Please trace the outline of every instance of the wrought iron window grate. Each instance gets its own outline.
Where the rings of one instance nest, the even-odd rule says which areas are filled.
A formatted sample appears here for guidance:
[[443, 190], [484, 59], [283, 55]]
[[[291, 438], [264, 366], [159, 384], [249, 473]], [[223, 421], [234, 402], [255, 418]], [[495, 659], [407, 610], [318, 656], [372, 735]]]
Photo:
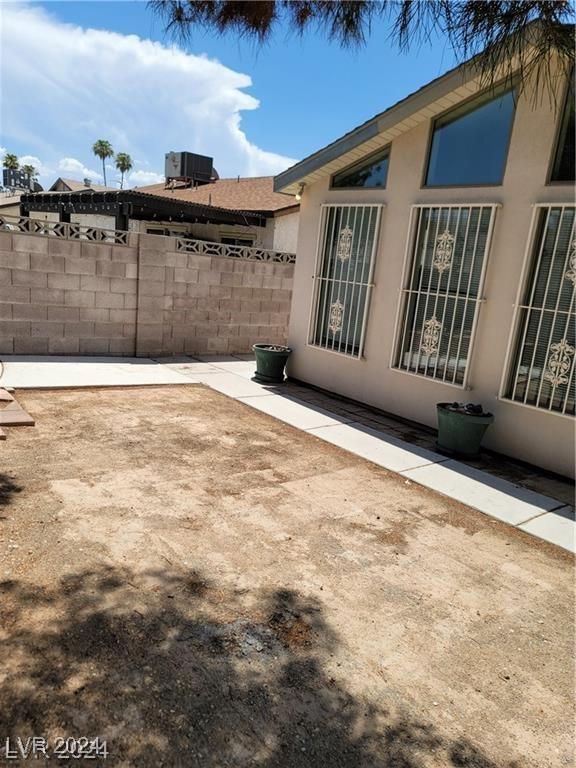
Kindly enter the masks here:
[[310, 344], [335, 352], [358, 357], [362, 355], [372, 281], [382, 205], [324, 205], [322, 217], [314, 285], [310, 330]]
[[557, 413], [574, 416], [575, 412], [575, 390], [576, 310], [575, 305], [576, 283], [576, 260], [575, 205], [537, 205], [535, 209], [528, 248], [529, 255], [519, 301], [516, 308], [507, 376], [503, 396], [516, 402]]
[[413, 206], [399, 310], [393, 367], [406, 372], [438, 380], [461, 387], [466, 386], [471, 350], [482, 294], [486, 263], [497, 205], [461, 205]]

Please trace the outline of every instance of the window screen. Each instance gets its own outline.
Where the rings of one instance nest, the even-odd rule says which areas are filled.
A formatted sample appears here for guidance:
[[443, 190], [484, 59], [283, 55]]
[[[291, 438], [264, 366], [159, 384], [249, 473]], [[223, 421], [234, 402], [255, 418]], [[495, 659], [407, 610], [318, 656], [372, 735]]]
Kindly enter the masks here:
[[537, 222], [527, 282], [517, 312], [516, 332], [505, 397], [518, 402], [559, 413], [575, 415], [575, 380], [574, 375], [576, 311], [575, 306], [576, 264], [575, 206], [538, 206]]
[[329, 350], [359, 357], [362, 353], [363, 340], [370, 293], [381, 206], [324, 206], [323, 211], [323, 233], [315, 279], [314, 302], [311, 343]]
[[485, 264], [496, 206], [492, 205], [480, 206], [415, 206], [414, 224], [410, 236], [413, 244], [409, 262], [406, 266], [400, 326], [395, 365], [398, 369], [461, 386], [465, 384], [471, 346], [482, 289]]
[[508, 90], [495, 96], [483, 96], [439, 118], [435, 123], [429, 158], [426, 182], [427, 186], [463, 186], [500, 184], [503, 178], [514, 111], [514, 90]]
[[368, 160], [364, 160], [332, 177], [332, 188], [348, 188], [352, 187], [365, 188], [386, 187], [389, 158], [389, 148]]

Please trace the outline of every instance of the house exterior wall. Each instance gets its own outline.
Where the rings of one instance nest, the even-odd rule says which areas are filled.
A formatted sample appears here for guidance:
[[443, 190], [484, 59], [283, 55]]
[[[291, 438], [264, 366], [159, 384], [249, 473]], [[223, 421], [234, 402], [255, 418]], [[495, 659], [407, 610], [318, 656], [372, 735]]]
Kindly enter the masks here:
[[[435, 403], [445, 401], [463, 400], [482, 403], [485, 409], [493, 412], [496, 419], [484, 438], [487, 447], [569, 476], [574, 476], [574, 419], [524, 406], [498, 398], [534, 203], [570, 203], [574, 201], [573, 185], [546, 185], [560, 113], [556, 114], [544, 103], [534, 108], [521, 96], [516, 109], [504, 179], [501, 186], [485, 187], [427, 189], [422, 187], [431, 127], [430, 120], [397, 137], [392, 143], [386, 190], [330, 190], [328, 178], [306, 187], [301, 203], [297, 256], [288, 344], [295, 349], [289, 364], [289, 375], [430, 426], [436, 426]], [[496, 203], [501, 206], [497, 211], [483, 294], [487, 301], [480, 305], [477, 329], [469, 357], [469, 391], [390, 368], [411, 208], [415, 204]], [[307, 344], [322, 203], [383, 204], [374, 275], [374, 286], [368, 313], [364, 352], [362, 359], [336, 354]]]
[[[266, 220], [265, 227], [235, 225], [225, 224], [176, 224], [172, 222], [151, 222], [143, 221], [130, 223], [137, 225], [135, 231], [145, 234], [148, 229], [163, 228], [172, 231], [180, 231], [184, 233], [189, 233], [194, 237], [215, 242], [221, 242], [222, 237], [253, 238], [253, 246], [255, 247], [292, 253], [296, 252], [299, 214], [298, 212], [282, 215], [277, 215]], [[95, 225], [114, 229], [114, 218], [111, 223]]]
[[289, 213], [291, 214], [277, 215], [271, 220], [273, 223], [273, 235], [271, 248], [279, 251], [296, 252], [298, 236], [299, 212]]
[[50, 234], [26, 234], [3, 230], [0, 234], [0, 354], [154, 355], [249, 352], [255, 342], [286, 343], [294, 264], [190, 253], [177, 250], [177, 238], [131, 233], [127, 245], [69, 240]]

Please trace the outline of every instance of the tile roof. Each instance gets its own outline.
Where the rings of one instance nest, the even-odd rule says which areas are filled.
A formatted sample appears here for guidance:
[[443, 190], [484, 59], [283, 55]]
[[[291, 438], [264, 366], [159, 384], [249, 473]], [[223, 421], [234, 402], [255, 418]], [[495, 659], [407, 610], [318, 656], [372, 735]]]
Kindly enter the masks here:
[[179, 199], [188, 202], [214, 206], [231, 210], [254, 211], [269, 211], [274, 212], [297, 206], [294, 197], [273, 191], [273, 176], [262, 177], [242, 177], [227, 179], [220, 179], [212, 183], [195, 187], [187, 187], [177, 186], [173, 189], [165, 189], [164, 183], [135, 188], [136, 191], [174, 199]]
[[80, 180], [59, 177], [48, 191], [54, 191], [53, 187], [58, 183], [56, 182], [61, 181], [69, 187], [71, 192], [75, 192], [87, 190], [100, 191], [114, 191], [115, 188], [93, 183], [88, 186], [82, 181]]

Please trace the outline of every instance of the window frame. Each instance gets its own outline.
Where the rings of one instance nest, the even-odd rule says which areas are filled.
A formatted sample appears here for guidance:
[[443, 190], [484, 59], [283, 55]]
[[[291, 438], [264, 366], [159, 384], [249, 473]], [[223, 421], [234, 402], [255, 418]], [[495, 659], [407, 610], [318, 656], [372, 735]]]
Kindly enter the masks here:
[[[481, 306], [487, 301], [484, 292], [486, 274], [492, 246], [493, 236], [498, 210], [502, 207], [501, 203], [470, 202], [454, 203], [442, 203], [430, 202], [419, 204], [413, 204], [410, 211], [408, 235], [406, 241], [403, 266], [397, 306], [391, 355], [389, 365], [389, 369], [397, 373], [418, 378], [422, 381], [427, 381], [432, 384], [451, 387], [461, 390], [471, 390], [470, 375]], [[426, 375], [418, 372], [405, 370], [397, 365], [396, 361], [399, 357], [402, 340], [402, 329], [404, 314], [408, 304], [410, 291], [407, 283], [413, 261], [418, 232], [416, 211], [431, 208], [475, 208], [492, 208], [490, 223], [487, 231], [485, 252], [478, 285], [478, 296], [474, 300], [476, 305], [470, 335], [467, 358], [462, 383], [457, 383]]]
[[[379, 245], [383, 211], [387, 205], [381, 203], [322, 203], [320, 207], [320, 221], [318, 230], [314, 268], [311, 278], [313, 286], [311, 296], [306, 346], [318, 351], [340, 356], [351, 361], [359, 361], [364, 360], [364, 349], [372, 291], [375, 285], [374, 280], [375, 264]], [[360, 338], [357, 354], [352, 354], [322, 346], [314, 342], [316, 320], [321, 280], [317, 278], [321, 270], [324, 257], [326, 228], [328, 219], [328, 208], [349, 208], [351, 207], [376, 208], [375, 234], [370, 257], [368, 276], [366, 284], [366, 300], [363, 313]]]
[[576, 203], [558, 202], [559, 203], [541, 202], [532, 205], [532, 213], [525, 247], [522, 267], [518, 287], [513, 306], [513, 314], [497, 399], [507, 404], [529, 409], [536, 412], [574, 421], [576, 417], [574, 415], [518, 401], [506, 396], [509, 380], [512, 373], [511, 367], [513, 362], [523, 308], [522, 299], [528, 286], [531, 264], [538, 232], [538, 220], [542, 209], [576, 207]]
[[[334, 172], [330, 177], [330, 191], [372, 191], [385, 190], [387, 186], [390, 163], [392, 143], [389, 143], [361, 159], [354, 161], [350, 164]], [[388, 160], [388, 167], [386, 175], [386, 183], [382, 186], [358, 187], [360, 186], [333, 186], [334, 177], [351, 171], [358, 166], [368, 164], [372, 161], [385, 154], [387, 154]]]
[[486, 96], [493, 95], [501, 90], [500, 96], [509, 91], [516, 91], [518, 84], [518, 80], [515, 76], [511, 81], [504, 80], [490, 88], [484, 89], [474, 94], [457, 104], [451, 106], [442, 112], [430, 119], [426, 155], [421, 179], [420, 190], [437, 189], [495, 188], [503, 186], [508, 164], [509, 154], [515, 122], [517, 105], [517, 94], [514, 95], [514, 107], [509, 134], [504, 156], [504, 166], [501, 180], [497, 183], [456, 184], [444, 185], [438, 185], [426, 184], [435, 129], [438, 121], [455, 111], [459, 109], [463, 109], [468, 105]]
[[573, 67], [566, 79], [562, 103], [562, 109], [558, 111], [560, 113], [556, 123], [554, 139], [550, 156], [547, 176], [546, 179], [546, 186], [550, 186], [554, 187], [558, 186], [563, 187], [575, 185], [575, 180], [569, 180], [565, 181], [552, 179], [553, 174], [560, 142], [563, 125], [569, 103], [571, 89], [573, 80], [576, 76], [576, 68]]

